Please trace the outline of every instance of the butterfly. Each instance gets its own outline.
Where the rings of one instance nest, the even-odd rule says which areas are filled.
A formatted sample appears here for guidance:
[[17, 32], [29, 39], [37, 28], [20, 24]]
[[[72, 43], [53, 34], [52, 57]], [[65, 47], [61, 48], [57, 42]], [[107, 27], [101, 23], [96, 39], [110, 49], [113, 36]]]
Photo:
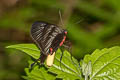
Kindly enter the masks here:
[[66, 38], [67, 32], [67, 30], [59, 28], [57, 25], [48, 23], [43, 21], [36, 21], [38, 22], [34, 22], [31, 28], [31, 32], [30, 33], [32, 38], [35, 42], [40, 50], [40, 58], [36, 60], [36, 61], [40, 60], [40, 64], [43, 64], [49, 54], [51, 55], [55, 52], [56, 52], [59, 47], [62, 46], [62, 45], [64, 42]]

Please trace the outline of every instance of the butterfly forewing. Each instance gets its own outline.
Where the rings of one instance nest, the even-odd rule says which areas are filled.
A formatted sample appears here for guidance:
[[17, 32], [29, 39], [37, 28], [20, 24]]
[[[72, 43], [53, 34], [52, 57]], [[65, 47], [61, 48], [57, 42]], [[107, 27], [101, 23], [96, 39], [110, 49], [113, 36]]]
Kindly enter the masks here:
[[31, 31], [31, 35], [34, 40], [40, 49], [40, 52], [41, 50], [43, 54], [47, 55], [49, 52], [49, 48], [52, 48], [54, 53], [55, 50], [56, 52], [56, 50], [59, 46], [59, 44], [62, 40], [64, 35], [63, 34], [63, 30], [59, 28], [55, 25], [44, 22], [35, 22], [32, 26]]

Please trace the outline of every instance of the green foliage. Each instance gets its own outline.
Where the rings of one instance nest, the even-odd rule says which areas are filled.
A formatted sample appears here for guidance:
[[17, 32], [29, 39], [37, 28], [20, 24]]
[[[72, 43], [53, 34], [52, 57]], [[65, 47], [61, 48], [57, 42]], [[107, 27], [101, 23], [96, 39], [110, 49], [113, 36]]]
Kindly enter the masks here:
[[60, 58], [62, 54], [63, 53], [59, 50], [56, 52], [55, 59], [53, 67], [49, 68], [49, 71], [58, 75], [56, 77], [58, 78], [62, 78], [66, 80], [74, 79], [72, 80], [81, 78], [81, 76], [79, 75], [81, 75], [79, 67], [79, 65], [76, 59], [74, 58], [71, 59], [71, 56], [69, 52], [65, 51], [64, 51], [61, 63], [60, 62]]
[[54, 80], [55, 78], [55, 76], [49, 73], [48, 72], [46, 68], [44, 67], [39, 68], [39, 66], [35, 66], [33, 70], [30, 72], [29, 73], [29, 68], [25, 68], [25, 71], [27, 76], [23, 76], [24, 79], [29, 80]]
[[[72, 61], [70, 55], [67, 51], [64, 51], [63, 56], [63, 58], [60, 65], [60, 60], [61, 54], [62, 52], [58, 49], [57, 53], [56, 51], [55, 59], [53, 67], [48, 68], [48, 71], [54, 74], [57, 74], [56, 78], [64, 78], [65, 80], [73, 78], [71, 79], [78, 79], [83, 77], [80, 77], [81, 72], [80, 71], [79, 65], [76, 59], [74, 58], [72, 58]], [[36, 46], [32, 44], [20, 44], [16, 45], [12, 45], [7, 47], [8, 48], [14, 48], [22, 51], [33, 57], [33, 58], [38, 59], [38, 58], [40, 54], [40, 52]], [[29, 79], [33, 80], [31, 79], [35, 80], [33, 79], [37, 80], [36, 77], [40, 79], [40, 80], [45, 77], [43, 77], [44, 76], [48, 75], [47, 74], [47, 71], [45, 71], [45, 68], [40, 68], [40, 70], [38, 66], [36, 67], [35, 65], [35, 68], [30, 72], [29, 73], [29, 68], [26, 68], [25, 70], [26, 72], [28, 77], [24, 77], [29, 80]], [[45, 74], [41, 73], [41, 71], [45, 72]], [[48, 80], [50, 80], [49, 76], [47, 76]], [[43, 75], [41, 79], [41, 77], [38, 75]], [[52, 74], [50, 74], [48, 73], [50, 76], [50, 78]], [[29, 62], [30, 64], [33, 62]], [[37, 74], [36, 72], [37, 70]], [[53, 77], [54, 79], [54, 76]]]
[[113, 48], [105, 49], [107, 48], [100, 50], [95, 50], [92, 54], [88, 56], [88, 54], [84, 59], [84, 61], [88, 62], [89, 61], [93, 62], [92, 63], [92, 74], [90, 76], [90, 80], [103, 79], [112, 80], [116, 79], [116, 80], [120, 79], [120, 47], [111, 47]]
[[[19, 73], [20, 75], [21, 67], [26, 65], [24, 63], [17, 62], [21, 64], [21, 66], [17, 65], [17, 66], [19, 70], [15, 70], [15, 72], [11, 71], [11, 67], [12, 69], [14, 65], [15, 67], [15, 63], [10, 61], [11, 57], [6, 53], [18, 53], [18, 51], [12, 52], [8, 51], [4, 51], [3, 47], [7, 45], [3, 44], [14, 42], [14, 44], [16, 44], [15, 42], [19, 43], [19, 41], [25, 42], [29, 40], [30, 40], [28, 36], [28, 31], [30, 31], [30, 28], [34, 21], [44, 21], [55, 24], [59, 23], [59, 18], [58, 9], [62, 10], [62, 16], [63, 22], [65, 18], [66, 22], [68, 22], [65, 27], [67, 27], [66, 29], [69, 31], [67, 37], [69, 37], [70, 41], [72, 41], [73, 49], [72, 47], [73, 51], [72, 55], [76, 57], [78, 59], [83, 59], [84, 55], [88, 56], [88, 57], [79, 63], [81, 63], [81, 68], [83, 65], [83, 70], [82, 70], [78, 73], [79, 70], [76, 70], [73, 65], [72, 67], [70, 64], [70, 68], [71, 68], [75, 71], [77, 75], [82, 72], [85, 77], [91, 76], [92, 77], [93, 73], [90, 74], [90, 62], [93, 63], [94, 61], [93, 59], [89, 59], [92, 55], [85, 55], [92, 52], [96, 49], [113, 46], [117, 45], [118, 47], [120, 44], [120, 38], [119, 34], [120, 30], [120, 12], [119, 14], [120, 8], [120, 0], [77, 0], [76, 4], [73, 4], [70, 2], [75, 0], [68, 0], [67, 2], [64, 0], [16, 0], [16, 1], [18, 1], [14, 6], [10, 6], [9, 2], [10, 1], [7, 2], [3, 0], [1, 0], [0, 7], [0, 23], [1, 33], [0, 37], [1, 41], [0, 43], [1, 47], [0, 52], [4, 54], [1, 54], [0, 62], [3, 68], [0, 67], [0, 71], [1, 71], [0, 75], [0, 79], [3, 79], [8, 77], [5, 75], [11, 74], [15, 79], [15, 76], [20, 76], [16, 73]], [[28, 46], [24, 44], [22, 45], [9, 46], [8, 48], [14, 48], [24, 52], [36, 59], [40, 56], [40, 52], [36, 46], [32, 44]], [[59, 75], [63, 72], [58, 73], [58, 72], [62, 70], [57, 69], [54, 67], [48, 69], [48, 71], [51, 70], [50, 72], [58, 71], [55, 73], [58, 74], [56, 77], [62, 77], [67, 73], [63, 73], [62, 76]], [[56, 56], [58, 56], [58, 60], [55, 57], [55, 63], [57, 66], [61, 66], [58, 64], [56, 64], [56, 62], [60, 63], [59, 62], [61, 52], [58, 49], [58, 55], [56, 53]], [[98, 52], [94, 53], [99, 56], [101, 56], [100, 55], [96, 53], [104, 54], [103, 50], [97, 50]], [[23, 57], [23, 62], [26, 58], [24, 55], [20, 56], [19, 54], [18, 57]], [[66, 70], [66, 68], [63, 63], [61, 63], [62, 68]], [[17, 36], [22, 33], [24, 35], [18, 37], [21, 39], [17, 39]], [[94, 79], [100, 72], [98, 72], [93, 78]], [[80, 21], [80, 23], [75, 24], [75, 23]], [[15, 0], [10, 0], [12, 2], [14, 2]], [[66, 13], [65, 13], [65, 17], [63, 12], [68, 12]], [[21, 33], [16, 32], [20, 30]], [[77, 65], [78, 66], [77, 62], [75, 61], [74, 61]], [[53, 71], [50, 69], [55, 68]], [[95, 61], [96, 59], [97, 58], [95, 55]], [[63, 62], [64, 61], [64, 57], [62, 61]], [[93, 64], [92, 63], [92, 68], [93, 68]], [[88, 59], [88, 60], [86, 63], [87, 58]], [[9, 69], [5, 70], [9, 67]], [[66, 50], [65, 53], [67, 54]], [[27, 31], [27, 33], [24, 32]], [[65, 64], [67, 63], [66, 61]], [[70, 75], [69, 73], [68, 76]]]
[[[55, 57], [54, 63], [52, 67], [50, 67], [50, 68], [45, 65], [45, 66], [39, 68], [38, 64], [37, 66], [36, 64], [31, 72], [29, 71], [29, 67], [24, 69], [26, 70], [25, 71], [27, 76], [24, 76], [22, 77], [28, 80], [53, 80], [57, 78], [62, 78], [64, 80], [73, 80], [77, 79], [84, 80], [97, 80], [95, 79], [104, 80], [104, 79], [111, 80], [115, 79], [118, 80], [120, 77], [120, 47], [116, 46], [117, 47], [108, 48], [110, 49], [105, 48], [101, 50], [98, 49], [94, 51], [91, 55], [86, 55], [83, 60], [80, 61], [80, 65], [79, 63], [76, 59], [72, 57], [72, 60], [70, 53], [66, 51], [64, 51], [62, 60], [60, 65], [60, 58], [62, 53], [60, 49], [57, 50]], [[26, 53], [32, 57], [36, 59], [38, 58], [40, 54], [39, 54], [40, 52], [37, 47], [33, 44], [19, 44], [17, 45], [13, 45], [6, 47], [8, 48], [12, 48], [20, 50]], [[34, 61], [29, 60], [29, 66]], [[83, 74], [84, 76], [84, 77], [82, 76]]]
[[5, 48], [14, 48], [22, 51], [26, 53], [36, 59], [38, 59], [40, 55], [40, 51], [39, 50], [35, 45], [31, 44], [20, 44], [16, 45], [12, 45]]
[[49, 1], [49, 0], [42, 1], [38, 0], [34, 1], [35, 0], [30, 0], [30, 3], [34, 5], [39, 8], [40, 6], [46, 8], [50, 7], [55, 8], [59, 8], [59, 9], [64, 7], [64, 5], [60, 2], [59, 2], [56, 0]]
[[[2, 19], [0, 21], [1, 24], [0, 25], [2, 27], [9, 28], [14, 27], [16, 29], [27, 29], [25, 28], [26, 24], [25, 24], [28, 19], [32, 18], [32, 16], [35, 16], [36, 12], [35, 10], [34, 12], [34, 9], [30, 7], [28, 8], [20, 8], [19, 10], [15, 10], [8, 14], [5, 14], [3, 18], [2, 16]], [[12, 24], [11, 25], [11, 23], [12, 23]]]

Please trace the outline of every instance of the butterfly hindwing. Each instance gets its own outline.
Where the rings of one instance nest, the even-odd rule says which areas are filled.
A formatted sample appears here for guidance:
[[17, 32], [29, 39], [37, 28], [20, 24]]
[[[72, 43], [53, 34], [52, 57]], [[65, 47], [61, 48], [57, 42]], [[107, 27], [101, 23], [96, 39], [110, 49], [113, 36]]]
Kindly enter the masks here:
[[61, 33], [57, 35], [52, 42], [51, 48], [53, 49], [53, 52], [57, 52], [56, 51], [60, 46], [61, 41], [62, 42], [64, 35], [63, 37], [64, 33]]
[[31, 31], [31, 35], [34, 40], [40, 49], [41, 52], [45, 55], [47, 55], [49, 52], [49, 48], [53, 48], [53, 51], [57, 51], [55, 50], [59, 47], [59, 43], [62, 41], [64, 35], [63, 34], [63, 30], [59, 28], [55, 25], [44, 22], [35, 22], [32, 26]]

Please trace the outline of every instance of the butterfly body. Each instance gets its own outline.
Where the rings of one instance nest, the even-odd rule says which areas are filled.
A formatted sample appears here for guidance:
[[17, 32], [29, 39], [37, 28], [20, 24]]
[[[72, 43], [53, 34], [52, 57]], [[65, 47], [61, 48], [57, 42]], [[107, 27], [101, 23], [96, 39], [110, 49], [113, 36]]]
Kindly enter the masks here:
[[41, 53], [39, 60], [40, 58], [40, 62], [41, 64], [44, 63], [44, 62], [46, 58], [49, 54], [51, 55], [55, 52], [56, 52], [57, 49], [61, 46], [62, 46], [62, 45], [66, 38], [67, 31], [56, 26], [57, 25], [47, 23], [45, 22], [36, 22], [32, 25], [31, 30], [31, 36], [39, 48]]

